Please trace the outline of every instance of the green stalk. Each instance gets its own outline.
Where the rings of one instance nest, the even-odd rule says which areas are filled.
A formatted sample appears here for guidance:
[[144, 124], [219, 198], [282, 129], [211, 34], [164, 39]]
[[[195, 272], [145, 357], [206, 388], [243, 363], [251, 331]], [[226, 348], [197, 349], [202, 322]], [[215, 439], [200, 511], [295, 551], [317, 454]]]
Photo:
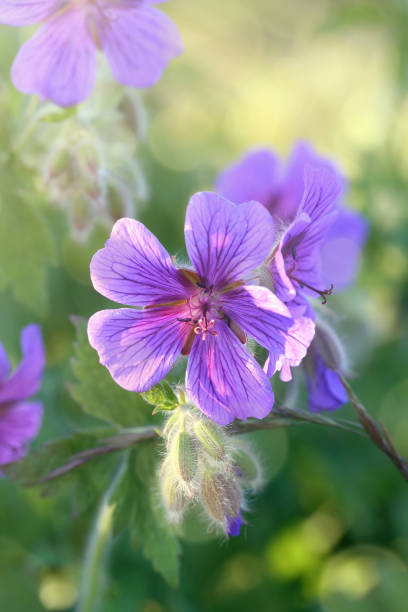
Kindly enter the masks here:
[[124, 453], [122, 460], [116, 472], [101, 501], [88, 543], [85, 554], [79, 598], [76, 608], [76, 612], [97, 612], [102, 587], [104, 566], [106, 561], [108, 546], [110, 542], [113, 515], [115, 506], [112, 502], [112, 498], [115, 491], [121, 480], [126, 469], [128, 454]]

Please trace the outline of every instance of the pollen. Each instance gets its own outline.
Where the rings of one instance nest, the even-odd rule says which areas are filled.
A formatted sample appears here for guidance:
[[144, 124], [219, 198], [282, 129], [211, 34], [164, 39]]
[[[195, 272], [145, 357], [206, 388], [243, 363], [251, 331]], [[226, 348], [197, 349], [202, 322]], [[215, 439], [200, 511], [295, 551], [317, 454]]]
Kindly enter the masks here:
[[214, 336], [219, 335], [217, 331], [213, 329], [215, 322], [214, 318], [207, 322], [207, 317], [202, 317], [204, 318], [199, 319], [198, 324], [194, 329], [194, 333], [198, 335], [202, 334], [202, 340], [205, 341], [208, 333]]

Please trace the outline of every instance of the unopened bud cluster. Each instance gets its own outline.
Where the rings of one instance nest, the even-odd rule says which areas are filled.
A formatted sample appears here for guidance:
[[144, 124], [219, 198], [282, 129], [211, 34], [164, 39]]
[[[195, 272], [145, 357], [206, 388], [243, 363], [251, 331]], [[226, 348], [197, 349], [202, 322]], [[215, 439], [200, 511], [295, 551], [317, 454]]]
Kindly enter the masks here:
[[246, 509], [245, 490], [256, 490], [262, 486], [262, 472], [259, 462], [248, 445], [238, 438], [228, 435], [225, 429], [213, 423], [192, 406], [181, 406], [172, 412], [163, 429], [163, 434], [166, 444], [166, 455], [159, 472], [161, 494], [170, 522], [179, 523], [182, 519], [186, 510], [193, 504], [199, 506], [211, 524], [227, 535], [237, 535], [242, 521], [242, 510]]

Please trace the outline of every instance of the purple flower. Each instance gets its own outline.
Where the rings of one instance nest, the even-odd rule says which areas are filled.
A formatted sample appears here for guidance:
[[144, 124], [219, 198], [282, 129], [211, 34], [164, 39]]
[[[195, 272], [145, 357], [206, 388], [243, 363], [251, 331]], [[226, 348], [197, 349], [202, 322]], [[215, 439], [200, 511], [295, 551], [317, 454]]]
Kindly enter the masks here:
[[178, 32], [173, 23], [167, 16], [151, 6], [164, 0], [2, 0], [0, 7], [0, 23], [16, 26], [23, 26], [43, 22], [42, 26], [34, 36], [22, 46], [12, 66], [12, 77], [15, 87], [25, 93], [39, 94], [43, 98], [50, 99], [61, 106], [71, 106], [84, 100], [91, 92], [94, 86], [96, 70], [96, 49], [104, 52], [116, 79], [124, 85], [136, 87], [148, 87], [157, 82], [168, 62], [183, 50]]
[[25, 453], [26, 446], [37, 434], [41, 425], [42, 417], [42, 404], [38, 402], [27, 401], [32, 395], [36, 394], [40, 387], [45, 359], [44, 350], [40, 327], [33, 324], [23, 328], [21, 335], [21, 344], [23, 357], [19, 366], [10, 375], [10, 364], [2, 344], [0, 342], [0, 466], [19, 460]]
[[367, 234], [367, 224], [361, 215], [346, 209], [339, 202], [345, 190], [345, 181], [335, 166], [328, 160], [317, 155], [308, 143], [300, 142], [294, 148], [286, 165], [282, 164], [275, 153], [267, 149], [261, 149], [248, 152], [235, 164], [225, 170], [217, 180], [217, 189], [221, 194], [237, 203], [253, 198], [262, 203], [273, 215], [280, 234], [280, 240], [273, 263], [273, 277], [277, 285], [276, 290], [283, 301], [291, 300], [302, 285], [305, 294], [330, 293], [332, 284], [336, 290], [346, 288], [354, 279], [359, 259], [359, 255]]
[[170, 256], [156, 238], [138, 221], [123, 218], [117, 222], [104, 248], [96, 253], [91, 263], [91, 277], [95, 288], [104, 296], [129, 306], [144, 307], [144, 310], [122, 309], [101, 311], [91, 317], [88, 327], [89, 342], [98, 351], [101, 363], [107, 367], [115, 381], [127, 390], [141, 392], [148, 389], [166, 376], [180, 354], [190, 354], [186, 376], [186, 388], [191, 398], [205, 414], [221, 425], [229, 423], [235, 418], [264, 417], [273, 407], [273, 395], [268, 378], [251, 354], [244, 347], [247, 333], [269, 351], [273, 368], [284, 355], [298, 363], [302, 360], [314, 334], [314, 326], [293, 330], [294, 322], [286, 306], [267, 288], [246, 283], [254, 271], [268, 256], [274, 241], [274, 223], [272, 217], [260, 203], [252, 202], [236, 205], [213, 193], [198, 193], [191, 198], [186, 214], [185, 231], [187, 251], [195, 269], [176, 269]]

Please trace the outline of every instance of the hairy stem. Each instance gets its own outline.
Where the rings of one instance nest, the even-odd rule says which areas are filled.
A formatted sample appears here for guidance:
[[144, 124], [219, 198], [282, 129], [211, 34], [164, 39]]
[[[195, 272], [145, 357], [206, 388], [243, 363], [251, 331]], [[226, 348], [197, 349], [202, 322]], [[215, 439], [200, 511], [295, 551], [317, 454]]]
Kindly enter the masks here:
[[127, 458], [127, 454], [125, 454], [114, 476], [101, 501], [87, 547], [84, 560], [83, 567], [79, 599], [76, 608], [76, 612], [96, 612], [101, 591], [101, 585], [104, 565], [111, 532], [113, 514], [114, 510], [114, 506], [111, 502], [113, 494], [120, 482], [126, 468]]

